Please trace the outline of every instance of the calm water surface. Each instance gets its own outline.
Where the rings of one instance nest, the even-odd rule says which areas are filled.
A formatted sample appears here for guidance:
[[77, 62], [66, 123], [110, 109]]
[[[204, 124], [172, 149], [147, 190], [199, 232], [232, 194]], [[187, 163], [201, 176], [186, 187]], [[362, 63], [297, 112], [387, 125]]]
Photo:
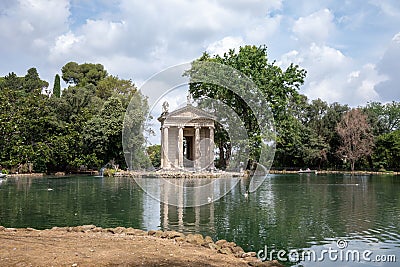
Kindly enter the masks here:
[[[10, 178], [0, 181], [0, 225], [8, 227], [33, 227], [39, 229], [49, 228], [55, 226], [70, 226], [86, 224], [93, 224], [103, 227], [114, 227], [121, 226], [139, 228], [145, 230], [155, 229], [176, 230], [187, 233], [198, 233], [211, 236], [214, 240], [223, 239], [235, 242], [247, 251], [267, 251], [267, 259], [278, 257], [277, 250], [283, 250], [282, 258], [287, 259], [286, 266], [399, 266], [400, 260], [400, 177], [392, 176], [357, 176], [271, 175], [256, 192], [245, 197], [244, 193], [248, 181], [242, 179], [227, 195], [216, 201], [200, 207], [179, 208], [161, 203], [144, 192], [133, 179], [125, 178], [70, 177], [56, 178]], [[158, 189], [159, 183], [157, 178], [146, 178], [145, 184]], [[182, 201], [193, 198], [188, 191], [182, 191]], [[304, 260], [300, 260], [303, 252], [314, 253]], [[376, 262], [377, 256], [385, 262]], [[160, 198], [163, 198], [164, 191], [160, 190]]]

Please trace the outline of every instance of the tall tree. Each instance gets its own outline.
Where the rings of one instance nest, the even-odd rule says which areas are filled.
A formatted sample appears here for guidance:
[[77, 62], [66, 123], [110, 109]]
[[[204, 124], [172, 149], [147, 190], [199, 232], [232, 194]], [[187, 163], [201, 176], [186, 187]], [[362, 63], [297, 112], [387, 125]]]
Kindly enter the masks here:
[[338, 155], [343, 159], [349, 160], [351, 165], [351, 170], [354, 171], [355, 165], [356, 162], [363, 157], [371, 154], [374, 143], [372, 129], [368, 122], [368, 117], [359, 109], [352, 109], [344, 114], [341, 120], [337, 125], [336, 130], [339, 136], [340, 136], [341, 144], [337, 152]]
[[35, 90], [39, 90], [40, 92], [44, 89], [48, 87], [48, 82], [40, 79], [39, 75], [36, 68], [30, 68], [27, 72], [23, 79], [23, 87], [26, 92], [32, 92]]
[[383, 104], [378, 102], [374, 102], [368, 103], [364, 110], [368, 115], [369, 121], [373, 129], [376, 136], [383, 134], [389, 133], [398, 129], [400, 129], [400, 102], [394, 102]]
[[[253, 81], [256, 86], [264, 95], [266, 99], [261, 100], [261, 102], [269, 101], [276, 124], [278, 133], [281, 131], [280, 122], [285, 121], [287, 113], [286, 110], [287, 105], [291, 99], [297, 99], [299, 87], [304, 81], [306, 71], [300, 68], [296, 65], [292, 64], [285, 70], [283, 70], [273, 62], [268, 61], [266, 45], [257, 47], [248, 45], [240, 48], [237, 52], [233, 49], [230, 50], [222, 57], [218, 55], [211, 56], [205, 52], [196, 62], [214, 62], [230, 66], [244, 74]], [[201, 100], [207, 97], [219, 100], [234, 110], [242, 118], [250, 139], [250, 156], [252, 161], [257, 161], [260, 153], [261, 139], [259, 126], [254, 115], [243, 99], [226, 88], [206, 83], [196, 83], [192, 82], [189, 89], [194, 98]], [[192, 69], [184, 74], [190, 77], [197, 75], [196, 64], [192, 64]], [[241, 88], [241, 90], [248, 92], [249, 88]], [[224, 144], [215, 144], [219, 147], [224, 147]], [[221, 142], [229, 138], [220, 138]], [[216, 129], [216, 135], [225, 133], [218, 133], [218, 129]], [[281, 145], [278, 142], [277, 146]]]
[[91, 84], [96, 86], [99, 81], [107, 77], [107, 72], [102, 64], [97, 64], [89, 63], [79, 64], [75, 62], [70, 62], [62, 67], [62, 79], [68, 84], [79, 86], [83, 86]]
[[385, 169], [400, 170], [400, 129], [395, 131], [381, 135], [377, 138], [376, 145], [373, 157], [375, 165], [375, 167], [380, 169], [384, 168]]
[[53, 87], [53, 95], [58, 98], [60, 98], [61, 94], [61, 85], [60, 76], [57, 74], [56, 73]]

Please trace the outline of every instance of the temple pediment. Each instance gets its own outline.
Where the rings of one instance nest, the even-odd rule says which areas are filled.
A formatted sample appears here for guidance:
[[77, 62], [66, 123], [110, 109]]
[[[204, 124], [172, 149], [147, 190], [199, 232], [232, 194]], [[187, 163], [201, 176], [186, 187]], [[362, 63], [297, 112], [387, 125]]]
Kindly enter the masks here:
[[201, 121], [209, 120], [214, 121], [215, 117], [208, 113], [191, 105], [188, 105], [184, 107], [176, 110], [175, 110], [170, 113], [164, 113], [159, 119], [159, 121], [169, 122], [170, 123], [174, 121], [178, 122], [182, 121], [203, 120]]
[[196, 118], [200, 118], [198, 117], [204, 118], [215, 119], [213, 116], [206, 112], [191, 105], [186, 105], [185, 107], [178, 109], [168, 114], [167, 118], [170, 117], [170, 118], [177, 117]]

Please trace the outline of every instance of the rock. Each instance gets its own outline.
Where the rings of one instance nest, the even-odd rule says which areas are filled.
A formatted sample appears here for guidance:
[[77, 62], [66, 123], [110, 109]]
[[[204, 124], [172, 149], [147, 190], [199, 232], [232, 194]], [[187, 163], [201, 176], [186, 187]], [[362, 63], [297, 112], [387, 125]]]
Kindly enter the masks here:
[[240, 257], [241, 257], [241, 256], [244, 252], [244, 250], [239, 246], [234, 246], [236, 247], [232, 247], [231, 250], [234, 255], [235, 253], [235, 256]]
[[186, 237], [186, 242], [197, 245], [202, 245], [204, 243], [204, 239], [202, 235], [200, 234], [188, 234]]
[[205, 242], [209, 243], [213, 243], [213, 239], [209, 236], [206, 236], [204, 239]]
[[196, 244], [198, 245], [202, 245], [200, 244], [204, 243], [204, 237], [200, 234], [195, 234], [194, 237], [195, 241], [196, 239]]
[[2, 226], [0, 226], [0, 231], [5, 231], [6, 228]]
[[148, 233], [148, 235], [152, 236], [155, 235], [156, 231], [154, 230], [149, 230]]
[[185, 242], [186, 241], [186, 237], [184, 235], [180, 237], [176, 237], [173, 239], [177, 242]]
[[72, 227], [72, 231], [75, 232], [88, 232], [97, 227], [94, 225], [84, 225], [80, 226]]
[[236, 246], [236, 243], [232, 242], [225, 242], [227, 243], [223, 243], [221, 247], [224, 248], [232, 248]]
[[87, 231], [89, 231], [96, 228], [96, 226], [94, 225], [84, 225], [80, 228], [82, 228], [82, 230]]
[[167, 231], [164, 233], [166, 233], [168, 238], [171, 239], [173, 239], [177, 237], [184, 237], [184, 234], [182, 233], [180, 233], [176, 231]]
[[5, 228], [5, 231], [8, 232], [15, 232], [18, 230], [15, 228]]
[[255, 257], [247, 257], [245, 260], [249, 266], [257, 266], [263, 262], [259, 259]]
[[124, 227], [118, 227], [114, 228], [114, 234], [121, 234], [125, 232], [126, 230], [126, 228]]
[[129, 228], [127, 229], [126, 230], [126, 235], [142, 236], [146, 235], [148, 233], [142, 230], [130, 228]]
[[[105, 229], [107, 233], [108, 232], [115, 234], [121, 234], [125, 232], [126, 230], [126, 228], [124, 227], [118, 227], [114, 228], [107, 228]], [[104, 233], [104, 230], [103, 231]]]
[[218, 253], [229, 255], [233, 253], [232, 252], [230, 248], [222, 248], [218, 250]]
[[264, 261], [266, 262], [252, 261], [248, 262], [249, 267], [250, 266], [257, 267], [283, 267], [285, 266], [281, 264], [276, 260], [272, 260], [274, 261]]
[[90, 231], [95, 232], [102, 232], [103, 230], [103, 228], [101, 227], [96, 227]]
[[221, 240], [219, 240], [215, 242], [215, 244], [221, 247], [223, 247], [221, 246], [225, 243], [227, 243], [227, 241], [223, 239]]
[[208, 247], [212, 250], [217, 251], [221, 248], [220, 247], [213, 243], [210, 243], [209, 245], [208, 243]]
[[64, 231], [68, 229], [66, 228], [56, 227], [52, 227], [51, 230], [52, 231]]
[[164, 232], [160, 230], [159, 230], [155, 232], [154, 236], [157, 237], [162, 238], [160, 237], [164, 236]]
[[248, 253], [243, 253], [241, 257], [243, 258], [252, 257], [256, 257], [257, 254], [254, 252], [246, 252]]
[[25, 229], [28, 231], [39, 231], [37, 229], [31, 228], [29, 227]]
[[104, 231], [102, 232], [108, 232], [114, 234], [116, 233], [114, 228], [107, 228], [102, 230]]
[[213, 241], [211, 237], [210, 236], [206, 236], [204, 239], [203, 243], [201, 245], [205, 247], [209, 247], [207, 246], [211, 243], [213, 243]]

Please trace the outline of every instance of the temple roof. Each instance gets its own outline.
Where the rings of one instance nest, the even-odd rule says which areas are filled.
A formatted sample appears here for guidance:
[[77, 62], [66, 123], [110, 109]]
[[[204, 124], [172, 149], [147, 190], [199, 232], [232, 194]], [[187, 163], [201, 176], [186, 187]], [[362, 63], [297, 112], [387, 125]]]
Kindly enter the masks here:
[[159, 121], [163, 123], [167, 122], [169, 123], [176, 122], [180, 122], [184, 121], [188, 122], [194, 120], [210, 120], [214, 121], [216, 118], [212, 115], [203, 110], [193, 106], [193, 105], [189, 104], [179, 109], [173, 111], [169, 113], [168, 112], [164, 112], [158, 119]]

